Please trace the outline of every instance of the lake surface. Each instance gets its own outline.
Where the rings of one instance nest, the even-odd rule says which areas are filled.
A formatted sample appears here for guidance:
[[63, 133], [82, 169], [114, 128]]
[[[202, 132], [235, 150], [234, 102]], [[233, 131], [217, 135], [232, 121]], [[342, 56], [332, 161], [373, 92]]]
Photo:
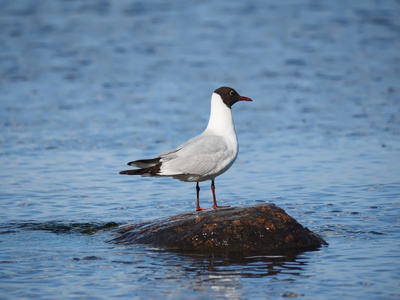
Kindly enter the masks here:
[[[400, 1], [192, 1], [44, 1], [0, 1], [0, 257], [0, 299], [270, 299], [284, 298], [317, 299], [397, 299], [400, 295]], [[223, 85], [233, 86], [240, 94], [253, 98], [254, 102], [238, 103], [233, 108], [240, 149], [237, 161], [229, 171], [215, 180], [219, 205], [246, 206], [267, 202], [275, 203], [302, 224], [326, 239], [329, 244], [315, 251], [293, 254], [222, 257], [169, 252], [142, 246], [127, 246], [110, 244], [113, 226], [146, 221], [192, 211], [195, 207], [195, 185], [166, 178], [143, 178], [117, 175], [131, 160], [152, 157], [174, 147], [203, 130], [208, 120], [211, 92]], [[200, 196], [202, 207], [212, 207], [212, 198], [208, 182], [203, 182]]]

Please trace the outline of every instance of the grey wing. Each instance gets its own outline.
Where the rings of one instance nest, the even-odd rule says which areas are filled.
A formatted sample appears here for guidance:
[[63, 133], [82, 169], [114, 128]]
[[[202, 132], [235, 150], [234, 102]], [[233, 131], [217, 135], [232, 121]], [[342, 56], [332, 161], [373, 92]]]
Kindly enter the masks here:
[[227, 162], [232, 155], [229, 150], [224, 138], [217, 136], [204, 136], [200, 135], [188, 141], [180, 146], [174, 151], [167, 152], [160, 156], [163, 163], [161, 169], [161, 173], [166, 175], [181, 174], [189, 174], [208, 175], [219, 171], [227, 166]]

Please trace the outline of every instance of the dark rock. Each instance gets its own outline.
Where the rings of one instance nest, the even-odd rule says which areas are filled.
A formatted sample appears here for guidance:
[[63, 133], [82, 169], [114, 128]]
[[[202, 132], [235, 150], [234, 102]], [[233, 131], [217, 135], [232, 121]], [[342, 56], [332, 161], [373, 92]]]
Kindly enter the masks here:
[[249, 207], [241, 207], [182, 214], [165, 219], [133, 225], [127, 225], [118, 229], [117, 236], [112, 242], [120, 244], [146, 244], [173, 250], [209, 252], [219, 253], [224, 252], [270, 252], [278, 250], [308, 250], [315, 249], [326, 243], [322, 238], [305, 228], [283, 210], [273, 204], [265, 204]]

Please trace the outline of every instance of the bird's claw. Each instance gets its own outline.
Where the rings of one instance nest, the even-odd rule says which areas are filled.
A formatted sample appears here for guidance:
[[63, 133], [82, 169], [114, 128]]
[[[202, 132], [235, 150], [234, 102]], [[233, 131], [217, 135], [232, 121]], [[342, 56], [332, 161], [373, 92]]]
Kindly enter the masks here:
[[214, 210], [215, 209], [226, 208], [232, 207], [229, 205], [225, 206], [221, 206], [213, 205]]
[[205, 209], [198, 207], [197, 206], [196, 211], [201, 211], [210, 210], [207, 208]]

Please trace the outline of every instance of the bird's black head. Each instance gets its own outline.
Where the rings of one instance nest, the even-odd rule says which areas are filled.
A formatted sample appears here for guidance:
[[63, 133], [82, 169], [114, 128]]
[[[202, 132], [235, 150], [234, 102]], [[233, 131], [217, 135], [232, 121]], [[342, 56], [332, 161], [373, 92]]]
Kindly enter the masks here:
[[229, 87], [224, 86], [215, 90], [214, 93], [219, 94], [221, 97], [223, 101], [227, 106], [227, 107], [231, 108], [232, 105], [239, 101], [251, 101], [253, 100], [247, 97], [240, 96], [234, 89]]

